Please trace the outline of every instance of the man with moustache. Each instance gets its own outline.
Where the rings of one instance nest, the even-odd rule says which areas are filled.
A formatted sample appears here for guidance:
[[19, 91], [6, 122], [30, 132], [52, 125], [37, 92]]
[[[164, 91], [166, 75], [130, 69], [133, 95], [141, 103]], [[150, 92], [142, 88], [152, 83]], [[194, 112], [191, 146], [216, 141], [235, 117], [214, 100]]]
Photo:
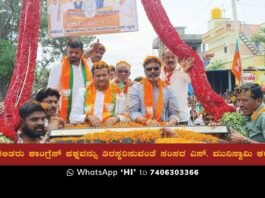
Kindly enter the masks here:
[[96, 43], [91, 44], [90, 48], [86, 49], [84, 52], [84, 57], [87, 59], [90, 70], [92, 69], [93, 64], [97, 62], [102, 60], [103, 56], [106, 51], [106, 49], [104, 45], [99, 42], [99, 40], [98, 39]]
[[231, 135], [230, 134], [230, 139], [232, 143], [253, 143], [251, 144], [260, 143], [264, 143], [265, 141], [265, 106], [263, 102], [263, 95], [261, 86], [255, 83], [247, 83], [242, 85], [238, 90], [237, 88], [237, 103], [240, 108], [240, 110], [243, 114], [245, 117], [246, 123], [246, 127], [248, 131], [248, 137], [245, 137], [242, 135], [237, 131], [233, 129], [230, 129]]
[[115, 72], [116, 70], [116, 77], [115, 79], [112, 83], [121, 88], [122, 92], [126, 95], [128, 92], [129, 87], [132, 86], [133, 83], [132, 82], [129, 78], [129, 77], [131, 73], [130, 68], [131, 70], [131, 66], [128, 62], [124, 61], [119, 61], [116, 65]]
[[47, 104], [38, 102], [39, 101], [29, 101], [22, 105], [20, 109], [19, 110], [19, 114], [22, 119], [22, 123], [18, 132], [18, 142], [16, 143], [45, 143], [47, 135], [47, 132], [56, 129], [62, 128], [64, 124], [60, 118], [52, 116], [49, 120], [49, 123], [46, 122], [48, 117], [47, 116], [47, 112], [49, 108]]
[[22, 119], [21, 131], [18, 132], [18, 143], [29, 143], [27, 144], [36, 143], [41, 143], [42, 139], [46, 134], [45, 123], [46, 116], [46, 112], [45, 108], [41, 105], [41, 103], [34, 101], [30, 101], [22, 105], [19, 111], [20, 116]]
[[193, 61], [194, 63], [194, 58], [189, 58], [181, 61], [179, 66], [177, 63], [178, 63], [178, 59], [176, 55], [168, 49], [165, 49], [164, 53], [163, 54], [163, 61], [165, 65], [162, 69], [161, 75], [161, 79], [165, 81], [165, 83], [170, 86], [169, 87], [173, 94], [176, 96], [177, 100], [177, 104], [179, 108], [179, 113], [180, 123], [178, 124], [183, 124], [187, 125], [190, 115], [190, 110], [188, 106], [188, 100], [187, 102], [188, 94], [188, 86], [190, 82], [190, 78], [188, 73], [186, 72], [192, 67]]
[[133, 83], [129, 78], [129, 77], [131, 73], [130, 68], [131, 70], [131, 66], [128, 62], [124, 61], [118, 61], [120, 62], [116, 63], [116, 77], [111, 83], [116, 86], [117, 86], [121, 89], [121, 93], [117, 98], [117, 103], [118, 105], [116, 109], [117, 111], [116, 113], [120, 115], [120, 119], [123, 121], [125, 121], [125, 117], [126, 118], [128, 122], [128, 114], [127, 97], [129, 88], [133, 85]]
[[143, 65], [144, 69], [145, 77], [142, 81], [133, 85], [130, 89], [128, 95], [129, 115], [132, 120], [138, 123], [148, 126], [160, 126], [160, 122], [166, 122], [166, 126], [175, 126], [179, 120], [177, 114], [179, 110], [177, 106], [177, 102], [176, 98], [166, 85], [160, 78], [161, 68], [162, 64], [161, 60], [157, 57], [153, 56], [148, 56], [144, 61]]
[[60, 108], [60, 115], [67, 123], [72, 107], [72, 103], [77, 95], [78, 90], [87, 86], [92, 79], [92, 75], [90, 70], [89, 65], [86, 59], [83, 55], [83, 43], [77, 40], [73, 40], [68, 42], [67, 47], [67, 54], [61, 62], [57, 64], [52, 66], [49, 77], [48, 84], [48, 88], [52, 88], [58, 90], [61, 95]]
[[59, 103], [60, 95], [58, 91], [54, 89], [48, 88], [44, 89], [42, 89], [37, 93], [36, 97], [36, 101], [41, 102], [39, 103], [44, 103], [47, 105], [47, 109], [46, 114], [48, 120], [47, 121], [46, 125], [47, 127], [50, 122], [54, 122], [56, 120], [58, 120], [58, 128], [63, 128], [64, 126], [64, 121], [63, 119], [59, 117]]
[[120, 120], [115, 114], [116, 108], [116, 99], [117, 95], [121, 92], [120, 88], [114, 85], [110, 85], [109, 76], [109, 66], [104, 61], [99, 61], [94, 64], [92, 68], [93, 81], [85, 88], [79, 89], [78, 94], [74, 102], [72, 111], [70, 115], [70, 121], [72, 124], [88, 122], [91, 126], [96, 127], [102, 126], [103, 123], [107, 127], [111, 127]]

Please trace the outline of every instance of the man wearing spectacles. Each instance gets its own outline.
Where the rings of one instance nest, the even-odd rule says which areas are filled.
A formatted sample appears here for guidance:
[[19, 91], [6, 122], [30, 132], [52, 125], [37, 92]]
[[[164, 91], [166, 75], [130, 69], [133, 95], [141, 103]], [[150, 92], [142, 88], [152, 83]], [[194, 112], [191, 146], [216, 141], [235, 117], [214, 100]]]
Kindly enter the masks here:
[[160, 58], [153, 56], [148, 56], [144, 61], [143, 65], [144, 67], [145, 78], [140, 82], [133, 85], [130, 89], [128, 95], [129, 115], [132, 120], [138, 123], [148, 126], [160, 126], [160, 122], [166, 122], [166, 126], [175, 126], [179, 120], [177, 116], [178, 110], [176, 98], [169, 89], [164, 82], [160, 79], [161, 67], [162, 64]]
[[130, 68], [131, 70], [131, 66], [128, 62], [124, 61], [119, 61], [116, 65], [116, 70], [115, 68], [116, 74], [116, 78], [112, 83], [119, 87], [123, 92], [126, 95], [130, 86], [132, 85], [132, 81], [129, 78], [129, 77], [131, 73]]
[[111, 85], [117, 86], [121, 89], [121, 93], [118, 95], [117, 96], [116, 101], [117, 99], [117, 104], [116, 113], [119, 117], [120, 120], [126, 122], [124, 121], [129, 121], [128, 118], [127, 98], [129, 88], [131, 87], [133, 83], [132, 82], [129, 78], [129, 77], [131, 73], [130, 68], [131, 70], [131, 66], [128, 62], [124, 61], [119, 61], [116, 65], [116, 69], [115, 67], [116, 73], [116, 79], [110, 83], [113, 84]]
[[231, 134], [230, 139], [232, 143], [258, 143], [265, 142], [265, 106], [263, 102], [263, 95], [262, 90], [260, 85], [253, 83], [249, 83], [242, 85], [237, 91], [238, 94], [237, 99], [237, 103], [240, 108], [240, 111], [244, 114], [246, 121], [246, 125], [248, 132], [248, 137], [245, 137], [239, 133], [239, 132], [233, 129], [231, 129]]

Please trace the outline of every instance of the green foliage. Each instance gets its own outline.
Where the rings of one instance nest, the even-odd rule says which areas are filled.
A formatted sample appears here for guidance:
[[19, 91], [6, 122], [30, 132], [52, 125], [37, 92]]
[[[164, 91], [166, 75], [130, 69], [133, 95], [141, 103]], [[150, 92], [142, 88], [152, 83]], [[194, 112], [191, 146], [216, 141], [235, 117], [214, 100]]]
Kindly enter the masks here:
[[[18, 31], [20, 18], [21, 0], [0, 0], [0, 22], [1, 26], [0, 31], [0, 53], [0, 94], [5, 95], [6, 88], [10, 80], [11, 75], [13, 70], [13, 64], [15, 61], [15, 48], [17, 44]], [[54, 62], [58, 61], [64, 56], [67, 42], [71, 38], [57, 38], [59, 39], [48, 38], [48, 24], [47, 1], [41, 1], [41, 26], [39, 42], [39, 47], [42, 51], [38, 53], [38, 58], [39, 60], [36, 66], [34, 93], [40, 88], [43, 88], [47, 86], [48, 75], [48, 71], [47, 66]], [[78, 38], [84, 43], [84, 47], [86, 47], [96, 38], [93, 36], [83, 36], [85, 37]]]
[[1, 40], [0, 38], [0, 72], [1, 70], [0, 76], [0, 78], [1, 82], [3, 80], [9, 79], [12, 73], [13, 69], [15, 53], [15, 47], [11, 42], [6, 40]]
[[262, 32], [258, 32], [260, 33], [254, 35], [251, 40], [254, 42], [259, 42], [265, 44], [265, 28], [264, 28], [260, 31]]
[[48, 71], [47, 67], [42, 67], [38, 65], [36, 66], [35, 75], [35, 80], [33, 88], [33, 92], [32, 93], [33, 97], [35, 97], [39, 90], [43, 88], [47, 87], [48, 82], [49, 70]]
[[[35, 74], [35, 85], [33, 89], [33, 94], [35, 94], [39, 89], [44, 88], [48, 85], [47, 84], [49, 73], [47, 68], [51, 63], [59, 61], [65, 54], [67, 42], [71, 39], [74, 39], [72, 38], [49, 38], [48, 35], [48, 20], [47, 5], [47, 1], [42, 1], [42, 5], [41, 10], [42, 11], [41, 18], [40, 44], [38, 45], [41, 47], [42, 51], [41, 57], [38, 58], [40, 59], [38, 62]], [[78, 39], [84, 43], [84, 47], [86, 48], [96, 37], [92, 36], [83, 36], [79, 38]]]
[[0, 134], [0, 144], [5, 144], [3, 143], [9, 144], [14, 143], [12, 140]]
[[17, 38], [17, 32], [19, 24], [20, 11], [21, 1], [19, 0], [0, 0], [0, 11], [1, 9], [0, 16], [0, 22], [1, 26], [0, 31], [0, 39], [3, 39], [11, 41], [12, 43], [16, 42]]
[[221, 120], [225, 125], [232, 128], [236, 130], [240, 133], [245, 136], [248, 136], [248, 132], [246, 127], [246, 123], [244, 118], [243, 115], [237, 112], [228, 112], [224, 114]]
[[225, 65], [223, 61], [221, 60], [214, 60], [216, 61], [212, 61], [206, 68], [207, 72], [209, 70], [220, 70], [225, 69]]
[[0, 39], [0, 95], [5, 95], [5, 92], [6, 90], [12, 74], [14, 66], [15, 50], [15, 46], [9, 41]]

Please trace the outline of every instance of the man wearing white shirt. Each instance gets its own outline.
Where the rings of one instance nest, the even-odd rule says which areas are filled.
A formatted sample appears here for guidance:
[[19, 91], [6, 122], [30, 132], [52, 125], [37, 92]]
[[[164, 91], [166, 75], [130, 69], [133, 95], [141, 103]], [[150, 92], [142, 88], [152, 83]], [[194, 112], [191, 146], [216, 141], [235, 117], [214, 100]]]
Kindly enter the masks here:
[[163, 61], [165, 65], [162, 69], [161, 76], [160, 76], [162, 80], [163, 80], [168, 84], [170, 89], [177, 99], [177, 103], [179, 111], [179, 115], [180, 123], [178, 124], [188, 124], [188, 122], [190, 115], [190, 110], [188, 106], [188, 100], [187, 102], [188, 94], [188, 85], [190, 82], [190, 78], [188, 73], [187, 72], [192, 66], [194, 59], [190, 58], [184, 60], [180, 63], [181, 67], [177, 65], [178, 61], [178, 60], [175, 54], [168, 49], [165, 49], [163, 56]]
[[79, 89], [76, 99], [74, 102], [72, 110], [70, 116], [70, 123], [74, 124], [79, 123], [89, 122], [91, 126], [96, 127], [100, 126], [104, 123], [106, 127], [114, 126], [113, 125], [120, 120], [118, 118], [115, 114], [116, 106], [116, 97], [121, 91], [118, 86], [110, 85], [109, 78], [109, 68], [107, 64], [103, 61], [99, 61], [94, 64], [92, 68], [93, 81], [85, 88]]
[[92, 81], [92, 75], [90, 70], [86, 59], [82, 56], [83, 52], [83, 43], [79, 41], [73, 40], [68, 43], [67, 48], [67, 56], [63, 60], [63, 61], [53, 66], [50, 73], [48, 83], [48, 88], [56, 89], [60, 92], [61, 96], [61, 117], [67, 121], [71, 111], [72, 107], [72, 103], [77, 95], [78, 89], [86, 87], [89, 81]]

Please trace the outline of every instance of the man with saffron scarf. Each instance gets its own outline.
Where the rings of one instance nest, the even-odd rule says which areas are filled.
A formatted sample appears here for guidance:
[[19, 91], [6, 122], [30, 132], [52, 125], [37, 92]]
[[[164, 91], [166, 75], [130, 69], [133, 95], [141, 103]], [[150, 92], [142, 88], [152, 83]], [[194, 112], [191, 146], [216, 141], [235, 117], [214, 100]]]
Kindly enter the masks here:
[[162, 69], [161, 75], [161, 79], [165, 81], [165, 82], [169, 87], [173, 94], [176, 96], [177, 100], [177, 104], [179, 108], [179, 113], [180, 123], [178, 124], [188, 124], [188, 122], [190, 115], [190, 110], [188, 106], [188, 100], [187, 102], [188, 94], [188, 86], [190, 82], [190, 78], [188, 73], [187, 72], [192, 66], [192, 64], [194, 60], [193, 58], [189, 58], [180, 62], [180, 66], [176, 63], [178, 63], [178, 59], [176, 55], [168, 49], [165, 49], [164, 53], [163, 54], [163, 61], [165, 65]]
[[128, 95], [129, 115], [132, 120], [138, 123], [143, 124], [147, 126], [160, 126], [160, 122], [167, 122], [166, 125], [169, 126], [174, 126], [178, 123], [178, 119], [177, 115], [178, 111], [177, 102], [176, 98], [163, 81], [159, 78], [161, 71], [161, 61], [158, 57], [152, 56], [148, 56], [144, 61], [143, 65], [144, 67], [144, 72], [146, 77], [140, 82], [133, 85], [130, 89]]
[[120, 94], [121, 91], [118, 86], [110, 85], [109, 78], [109, 66], [104, 61], [99, 61], [94, 64], [92, 68], [93, 81], [85, 88], [81, 88], [78, 92], [76, 99], [74, 102], [72, 111], [70, 115], [70, 122], [74, 124], [88, 122], [91, 126], [96, 127], [100, 127], [103, 123], [105, 127], [110, 127], [119, 121], [118, 117], [115, 114], [116, 102], [116, 98], [118, 94]]
[[119, 61], [116, 65], [116, 70], [115, 68], [116, 73], [116, 77], [114, 81], [112, 81], [112, 83], [119, 87], [122, 91], [125, 94], [129, 93], [128, 92], [129, 87], [132, 86], [133, 82], [129, 79], [131, 72], [130, 70], [131, 66], [128, 62], [124, 61]]
[[48, 87], [51, 88], [56, 89], [60, 92], [61, 96], [61, 105], [60, 116], [66, 121], [68, 121], [69, 116], [72, 109], [72, 101], [74, 101], [79, 89], [86, 87], [89, 82], [92, 81], [92, 76], [87, 61], [83, 56], [83, 43], [79, 41], [74, 40], [69, 42], [67, 45], [67, 56], [63, 59], [61, 63], [54, 65], [51, 69], [48, 82]]
[[129, 77], [131, 73], [130, 68], [131, 70], [131, 66], [128, 62], [124, 61], [119, 61], [116, 65], [116, 78], [111, 83], [116, 86], [118, 86], [121, 90], [122, 91], [117, 98], [117, 104], [116, 113], [120, 115], [120, 119], [124, 121], [125, 118], [128, 117], [127, 100], [127, 98], [129, 87], [131, 87], [133, 83], [129, 78]]

